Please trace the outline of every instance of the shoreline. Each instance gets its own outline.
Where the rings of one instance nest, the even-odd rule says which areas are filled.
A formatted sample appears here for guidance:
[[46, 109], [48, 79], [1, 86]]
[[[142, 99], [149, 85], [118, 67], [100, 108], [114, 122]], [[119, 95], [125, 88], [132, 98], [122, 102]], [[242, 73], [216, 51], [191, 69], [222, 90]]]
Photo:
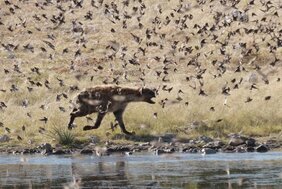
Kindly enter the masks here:
[[54, 155], [77, 154], [95, 154], [98, 156], [105, 156], [118, 153], [129, 155], [139, 152], [151, 152], [156, 155], [178, 153], [190, 153], [213, 154], [220, 152], [227, 153], [263, 152], [274, 151], [282, 151], [282, 141], [271, 138], [265, 141], [260, 141], [251, 137], [241, 136], [236, 134], [230, 138], [229, 142], [223, 142], [222, 140], [214, 139], [205, 136], [201, 136], [196, 139], [182, 142], [178, 140], [171, 134], [167, 134], [159, 137], [159, 140], [155, 140], [148, 142], [140, 142], [120, 144], [113, 141], [109, 141], [104, 144], [92, 142], [69, 147], [58, 145], [53, 146], [49, 143], [44, 143], [35, 147], [10, 146], [0, 147], [0, 154], [7, 154], [22, 155], [31, 154]]

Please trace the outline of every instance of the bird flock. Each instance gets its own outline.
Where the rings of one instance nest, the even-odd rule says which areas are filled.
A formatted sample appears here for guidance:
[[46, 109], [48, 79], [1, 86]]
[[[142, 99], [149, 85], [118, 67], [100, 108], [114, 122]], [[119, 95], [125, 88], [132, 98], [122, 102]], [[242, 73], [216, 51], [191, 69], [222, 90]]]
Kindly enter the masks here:
[[[156, 120], [161, 113], [162, 109], [169, 109], [172, 104], [180, 105], [184, 112], [190, 105], [198, 106], [200, 101], [222, 99], [224, 107], [233, 108], [229, 101], [234, 96], [244, 92], [244, 96], [236, 100], [238, 107], [253, 103], [259, 94], [263, 94], [260, 100], [262, 105], [274, 99], [281, 104], [281, 95], [276, 88], [281, 89], [282, 41], [282, 1], [252, 0], [243, 1], [237, 0], [228, 1], [224, 0], [217, 1], [213, 0], [176, 0], [155, 1], [145, 0], [124, 0], [118, 1], [104, 0], [19, 0], [18, 1], [6, 0], [0, 2], [0, 34], [1, 38], [0, 55], [0, 132], [5, 133], [22, 141], [27, 134], [29, 139], [38, 135], [46, 133], [46, 125], [63, 124], [69, 113], [73, 95], [85, 87], [101, 84], [152, 86], [157, 88], [159, 92], [158, 104], [160, 111], [154, 111], [151, 116]], [[211, 113], [217, 111], [219, 104], [211, 103], [204, 109]], [[88, 116], [87, 121], [92, 120]]]

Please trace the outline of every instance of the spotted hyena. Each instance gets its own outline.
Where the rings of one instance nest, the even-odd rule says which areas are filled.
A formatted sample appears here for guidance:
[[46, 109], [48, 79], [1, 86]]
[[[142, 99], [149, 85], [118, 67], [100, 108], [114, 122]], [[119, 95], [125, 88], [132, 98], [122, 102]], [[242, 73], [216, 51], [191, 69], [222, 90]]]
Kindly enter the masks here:
[[78, 94], [74, 101], [75, 106], [73, 110], [70, 115], [70, 120], [68, 125], [68, 129], [72, 129], [73, 123], [75, 118], [85, 116], [92, 113], [97, 112], [98, 114], [96, 121], [93, 127], [89, 125], [84, 126], [83, 130], [88, 130], [100, 128], [99, 127], [106, 113], [113, 112], [118, 123], [123, 133], [130, 135], [134, 133], [132, 133], [127, 131], [124, 124], [123, 119], [123, 114], [128, 103], [133, 102], [146, 102], [152, 104], [156, 103], [151, 99], [156, 97], [156, 90], [147, 88], [132, 88], [116, 86], [98, 86], [86, 89]]

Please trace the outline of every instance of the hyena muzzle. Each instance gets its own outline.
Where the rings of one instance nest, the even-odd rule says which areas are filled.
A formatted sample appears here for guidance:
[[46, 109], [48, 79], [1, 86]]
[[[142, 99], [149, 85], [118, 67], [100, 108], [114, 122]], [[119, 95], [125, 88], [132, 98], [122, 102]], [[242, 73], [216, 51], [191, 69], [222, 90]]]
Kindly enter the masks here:
[[78, 94], [74, 101], [75, 105], [73, 110], [70, 115], [70, 120], [68, 125], [68, 129], [72, 129], [75, 118], [85, 116], [96, 112], [98, 113], [95, 124], [92, 126], [88, 125], [84, 126], [83, 130], [88, 130], [100, 128], [99, 127], [106, 113], [113, 112], [114, 115], [123, 133], [130, 135], [134, 134], [126, 130], [123, 120], [123, 114], [128, 103], [133, 102], [146, 102], [152, 104], [156, 103], [151, 99], [156, 97], [157, 92], [155, 89], [143, 88], [130, 88], [115, 86], [97, 86], [95, 87], [86, 89]]

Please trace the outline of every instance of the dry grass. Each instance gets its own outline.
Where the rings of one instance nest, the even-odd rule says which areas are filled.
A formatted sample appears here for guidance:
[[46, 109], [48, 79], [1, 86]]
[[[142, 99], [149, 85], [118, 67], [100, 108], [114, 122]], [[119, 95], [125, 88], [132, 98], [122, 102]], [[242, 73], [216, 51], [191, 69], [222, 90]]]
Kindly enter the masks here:
[[[160, 3], [153, 1], [145, 0], [145, 13], [141, 18], [142, 29], [139, 28], [137, 18], [140, 13], [134, 13], [132, 7], [141, 7], [138, 1], [131, 2], [129, 7], [124, 7], [121, 1], [116, 2], [122, 15], [126, 11], [133, 18], [126, 20], [127, 28], [123, 29], [122, 17], [121, 21], [111, 22], [112, 17], [104, 15], [104, 8], [92, 8], [89, 1], [84, 3], [84, 8], [74, 8], [72, 13], [68, 6], [72, 4], [69, 0], [61, 4], [66, 11], [64, 14], [66, 23], [55, 29], [51, 21], [44, 19], [39, 15], [46, 14], [49, 19], [54, 15], [58, 16], [59, 12], [55, 5], [45, 6], [44, 10], [34, 7], [35, 1], [31, 0], [24, 3], [17, 3], [22, 8], [17, 10], [15, 15], [9, 13], [9, 7], [0, 2], [1, 12], [1, 22], [5, 25], [0, 25], [1, 44], [19, 45], [18, 50], [8, 51], [1, 47], [0, 56], [0, 75], [1, 87], [7, 92], [0, 92], [0, 98], [8, 107], [1, 111], [0, 122], [4, 122], [4, 126], [11, 129], [12, 143], [17, 143], [17, 135], [23, 138], [22, 144], [28, 144], [32, 140], [34, 144], [52, 140], [46, 134], [55, 125], [60, 129], [65, 130], [69, 118], [70, 100], [78, 93], [70, 91], [70, 86], [77, 86], [81, 89], [91, 86], [101, 84], [106, 80], [111, 84], [114, 77], [119, 77], [120, 85], [133, 86], [141, 86], [145, 84], [138, 78], [143, 77], [147, 86], [160, 87], [166, 85], [173, 88], [171, 93], [161, 90], [157, 100], [169, 99], [164, 109], [158, 104], [152, 106], [147, 104], [131, 104], [125, 114], [125, 122], [129, 130], [133, 130], [139, 135], [156, 135], [171, 132], [176, 133], [181, 137], [193, 137], [204, 134], [215, 137], [224, 137], [231, 132], [241, 132], [246, 135], [265, 136], [281, 133], [282, 115], [281, 103], [282, 95], [282, 82], [277, 82], [277, 78], [282, 75], [281, 61], [277, 62], [275, 68], [269, 65], [274, 59], [273, 54], [269, 52], [269, 44], [273, 46], [277, 45], [270, 34], [262, 32], [246, 34], [243, 28], [254, 29], [261, 23], [261, 27], [274, 26], [274, 31], [279, 35], [278, 29], [281, 25], [281, 19], [274, 14], [276, 10], [281, 17], [281, 2], [277, 0], [272, 2], [274, 7], [267, 14], [259, 10], [265, 8], [258, 2], [252, 6], [248, 5], [247, 1], [242, 1], [236, 6], [242, 11], [248, 7], [249, 23], [234, 21], [227, 27], [223, 27], [213, 32], [199, 33], [199, 28], [195, 27], [195, 23], [202, 28], [207, 22], [210, 29], [215, 22], [212, 16], [218, 11], [228, 15], [234, 10], [230, 5], [224, 6], [217, 1], [200, 5], [195, 1], [186, 1], [182, 3], [190, 7], [182, 13], [177, 13], [173, 10], [179, 6], [179, 1], [168, 1]], [[92, 135], [98, 135], [105, 141], [120, 133], [119, 129], [112, 133], [109, 123], [114, 121], [113, 115], [107, 115], [99, 129], [87, 132], [82, 131], [82, 126], [88, 123], [85, 118], [79, 118], [75, 123], [79, 126], [73, 131], [78, 139], [83, 140]], [[214, 78], [213, 75], [219, 75], [218, 69], [210, 63], [214, 60], [222, 61], [227, 57], [220, 54], [219, 50], [221, 46], [216, 40], [223, 43], [228, 42], [226, 46], [226, 55], [230, 55], [230, 63], [226, 64], [227, 71], [223, 76]], [[237, 82], [243, 77], [242, 83], [238, 89], [232, 89], [225, 105], [225, 97], [221, 92], [222, 88], [226, 83], [231, 89], [234, 85], [231, 81], [234, 77]], [[160, 78], [156, 75], [156, 71], [162, 71], [165, 57], [175, 63], [169, 65], [168, 82], [162, 82], [163, 72]], [[198, 80], [194, 78], [199, 69], [208, 69], [203, 76], [204, 84], [203, 88], [209, 96], [199, 96], [200, 85]], [[72, 32], [72, 21], [81, 21], [86, 32], [82, 35]], [[252, 73], [256, 74], [258, 78], [257, 84], [258, 90], [249, 90], [252, 84], [247, 80]], [[183, 29], [176, 21], [189, 14], [193, 15], [193, 19], [185, 21], [189, 29]], [[194, 130], [188, 130], [194, 121], [203, 121], [207, 127]], [[268, 85], [264, 84], [261, 75], [256, 72], [254, 64], [259, 65], [269, 81]], [[188, 62], [200, 52], [198, 60], [200, 67], [187, 66]], [[252, 49], [252, 53], [247, 56], [242, 55], [244, 50], [238, 47], [238, 43], [246, 43], [247, 49]], [[135, 57], [140, 62], [139, 66], [128, 64], [124, 70], [124, 63]], [[235, 73], [234, 71], [239, 64], [239, 60], [248, 72]], [[93, 20], [85, 20], [84, 16], [88, 10], [93, 12]], [[274, 53], [278, 59], [282, 59], [282, 47], [276, 49]], [[35, 48], [33, 53], [22, 48], [29, 43]], [[68, 97], [56, 102], [56, 95], [66, 93]], [[55, 51], [48, 47], [43, 40], [52, 42], [55, 46]], [[191, 47], [192, 52], [185, 54], [180, 47]], [[147, 46], [147, 42], [154, 42], [158, 45], [162, 44], [163, 48], [151, 46]], [[183, 100], [179, 102], [176, 99], [179, 88], [185, 93], [179, 95]], [[134, 41], [131, 33], [140, 37], [142, 41], [138, 43]], [[29, 80], [42, 83], [42, 87], [33, 86]], [[39, 68], [40, 75], [30, 71], [34, 66]], [[147, 29], [152, 31], [151, 39], [145, 38]], [[10, 92], [11, 84], [17, 85], [18, 91]], [[240, 29], [240, 34], [228, 36], [228, 33], [236, 31]], [[174, 41], [179, 41], [176, 50], [171, 49]], [[44, 85], [45, 80], [49, 81], [51, 89], [47, 89]], [[75, 58], [74, 54], [79, 48], [82, 55]], [[137, 48], [146, 48], [145, 57]], [[205, 38], [207, 43], [200, 48], [200, 41]], [[168, 15], [172, 21], [166, 26], [165, 20]], [[162, 22], [154, 25], [153, 20], [157, 17]], [[37, 133], [41, 126], [46, 130], [43, 134]], [[25, 99], [29, 101], [26, 108], [21, 106]], [[116, 53], [108, 47], [110, 45], [119, 49]], [[14, 70], [14, 65], [19, 66], [21, 74]], [[44, 117], [49, 118], [47, 123], [38, 120]], [[58, 79], [64, 79], [64, 86], [60, 86]], [[35, 14], [40, 17], [41, 21], [36, 21], [33, 17]], [[266, 102], [264, 98], [270, 94], [272, 98]], [[253, 57], [257, 57], [253, 64], [248, 64]], [[70, 51], [65, 54], [61, 53], [66, 47]], [[247, 97], [253, 98], [251, 102], [245, 103]], [[42, 52], [39, 47], [44, 47], [48, 52]], [[66, 112], [59, 111], [59, 107], [64, 107]], [[54, 35], [55, 39], [51, 40], [47, 35]], [[32, 87], [34, 91], [28, 92], [27, 87]], [[8, 26], [12, 26], [13, 32], [8, 31]], [[26, 128], [25, 132], [20, 129], [24, 124]], [[123, 52], [120, 47], [126, 47], [127, 51]], [[258, 46], [260, 50], [256, 52], [254, 45]], [[98, 65], [104, 66], [102, 70], [98, 70]], [[10, 70], [8, 74], [4, 74], [4, 69]], [[156, 61], [154, 57], [160, 57], [160, 62]], [[212, 34], [219, 36], [215, 41]], [[122, 76], [128, 74], [128, 81]], [[26, 21], [26, 29], [21, 25]], [[166, 34], [165, 38], [161, 38], [160, 34]], [[4, 133], [5, 129], [1, 128], [0, 133]], [[40, 105], [44, 105], [45, 109], [40, 109]], [[210, 111], [210, 107], [214, 107], [215, 111]], [[157, 119], [152, 115], [157, 112]], [[87, 42], [76, 42], [83, 39]], [[223, 23], [222, 17], [218, 25]], [[190, 81], [186, 81], [186, 77], [190, 77]], [[266, 16], [266, 22], [261, 21]], [[125, 53], [124, 60], [120, 58]], [[162, 15], [158, 12], [161, 7]], [[112, 27], [116, 32], [111, 32]], [[28, 34], [28, 29], [33, 34]], [[257, 16], [251, 16], [253, 12]], [[157, 35], [153, 33], [153, 27]], [[188, 36], [189, 42], [185, 42]], [[90, 115], [94, 119], [96, 115]], [[53, 58], [49, 59], [50, 53]], [[109, 0], [104, 2], [110, 4]]]
[[74, 134], [65, 128], [65, 129], [55, 127], [51, 129], [48, 134], [52, 139], [54, 138], [58, 144], [59, 144], [69, 147], [73, 146], [75, 142], [75, 138]]

